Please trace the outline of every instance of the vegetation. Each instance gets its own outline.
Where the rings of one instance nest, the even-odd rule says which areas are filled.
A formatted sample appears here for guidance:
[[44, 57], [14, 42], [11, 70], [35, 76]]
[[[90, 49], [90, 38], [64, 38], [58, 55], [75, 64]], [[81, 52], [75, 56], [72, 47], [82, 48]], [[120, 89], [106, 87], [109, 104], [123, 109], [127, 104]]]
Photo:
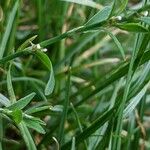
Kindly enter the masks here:
[[150, 149], [150, 66], [150, 18], [149, 14], [150, 8], [150, 0], [93, 0], [8, 0], [0, 0], [0, 150], [21, 150], [25, 149], [30, 150], [47, 150], [52, 149], [56, 150], [60, 149], [65, 150], [122, 150], [139, 149], [143, 150]]

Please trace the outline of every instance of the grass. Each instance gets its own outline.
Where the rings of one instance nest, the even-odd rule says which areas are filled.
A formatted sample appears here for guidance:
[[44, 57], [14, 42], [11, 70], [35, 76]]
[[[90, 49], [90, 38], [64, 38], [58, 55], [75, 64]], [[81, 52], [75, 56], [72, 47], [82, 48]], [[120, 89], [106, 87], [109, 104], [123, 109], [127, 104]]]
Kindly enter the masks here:
[[106, 149], [111, 150], [150, 149], [149, 116], [150, 111], [149, 106], [150, 76], [150, 18], [149, 14], [150, 6], [150, 0], [135, 1], [131, 0], [120, 0], [106, 1], [102, 0], [88, 1], [82, 0], [78, 1], [70, 0], [36, 0], [30, 1], [20, 0], [0, 1], [0, 150], [4, 150], [8, 149], [15, 150], [25, 149], [30, 150], [44, 150], [52, 149], [73, 150], [78, 149], [93, 150]]

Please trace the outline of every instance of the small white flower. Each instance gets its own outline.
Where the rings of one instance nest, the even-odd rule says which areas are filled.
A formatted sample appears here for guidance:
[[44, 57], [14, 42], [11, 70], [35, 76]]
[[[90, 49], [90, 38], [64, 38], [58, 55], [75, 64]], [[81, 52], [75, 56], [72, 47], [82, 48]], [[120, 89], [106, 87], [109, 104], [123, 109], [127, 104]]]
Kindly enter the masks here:
[[37, 49], [41, 49], [41, 48], [40, 44], [38, 44], [36, 45]]
[[47, 49], [45, 48], [41, 50], [44, 52], [47, 52]]
[[144, 14], [144, 16], [148, 16], [148, 11], [145, 11]]
[[116, 16], [116, 19], [120, 21], [121, 19], [122, 21], [122, 17], [120, 16]]

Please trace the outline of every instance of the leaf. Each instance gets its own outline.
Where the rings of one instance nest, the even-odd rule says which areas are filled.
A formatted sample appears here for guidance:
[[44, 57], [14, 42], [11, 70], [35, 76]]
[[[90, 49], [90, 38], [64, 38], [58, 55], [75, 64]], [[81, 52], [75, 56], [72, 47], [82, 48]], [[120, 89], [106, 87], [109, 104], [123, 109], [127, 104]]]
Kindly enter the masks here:
[[11, 78], [11, 72], [10, 74], [11, 68], [11, 63], [9, 66], [9, 69], [7, 73], [7, 87], [10, 99], [11, 102], [13, 103], [17, 102], [16, 101], [15, 93], [14, 92], [12, 83]]
[[39, 118], [32, 116], [26, 114], [24, 117], [28, 119], [32, 120], [42, 125], [46, 125], [46, 123]]
[[63, 106], [61, 105], [56, 105], [52, 107], [50, 107], [51, 112], [52, 111], [57, 112], [63, 112]]
[[32, 107], [26, 110], [25, 112], [28, 114], [37, 113], [37, 112], [49, 110], [51, 106], [42, 106], [40, 107]]
[[105, 7], [93, 16], [85, 25], [85, 26], [94, 25], [92, 24], [97, 24], [108, 19], [111, 12], [111, 7], [109, 6], [107, 6]]
[[43, 128], [39, 123], [38, 121], [37, 123], [37, 121], [25, 118], [24, 121], [25, 123], [28, 127], [33, 129], [42, 134], [45, 134], [45, 130]]
[[25, 49], [30, 43], [31, 42], [38, 36], [36, 35], [33, 36], [25, 41], [22, 45], [21, 44], [17, 50], [19, 51]]
[[64, 64], [64, 63], [72, 58], [72, 56], [79, 52], [80, 50], [92, 40], [98, 36], [100, 32], [97, 31], [96, 33], [83, 34], [83, 36], [79, 37], [78, 41], [73, 44], [67, 51], [67, 53], [66, 53], [64, 58], [61, 59], [63, 60], [61, 60], [55, 65], [55, 69], [59, 68], [60, 66]]
[[[76, 144], [75, 142], [76, 146], [79, 142], [80, 143], [86, 139], [98, 129], [114, 115], [115, 109], [113, 108], [108, 111], [104, 113], [100, 116], [88, 127], [81, 133], [75, 137], [76, 139]], [[72, 141], [70, 141], [66, 143], [62, 146], [62, 148], [60, 149], [64, 150], [69, 149], [71, 147]]]
[[76, 149], [75, 146], [75, 137], [73, 137], [72, 140], [71, 150], [75, 150]]
[[150, 17], [143, 17], [139, 18], [139, 20], [149, 25], [150, 25]]
[[111, 16], [115, 16], [119, 14], [121, 14], [121, 11], [122, 13], [125, 9], [128, 3], [128, 0], [114, 0], [112, 8]]
[[95, 8], [98, 8], [99, 9], [103, 7], [99, 4], [93, 1], [89, 0], [61, 0], [63, 1], [75, 3], [83, 5], [88, 6]]
[[25, 142], [27, 146], [28, 150], [37, 150], [36, 146], [29, 131], [27, 127], [26, 128], [26, 124], [22, 121], [19, 125], [18, 123], [18, 126], [20, 130]]
[[0, 23], [3, 19], [3, 11], [0, 5]]
[[51, 71], [51, 62], [48, 56], [44, 53], [39, 50], [38, 49], [35, 53], [35, 55], [39, 58], [37, 59], [41, 59], [39, 60], [43, 63], [44, 67], [45, 65], [47, 69]]
[[131, 115], [129, 114], [133, 111], [140, 101], [145, 94], [149, 85], [150, 81], [133, 99], [131, 99], [131, 101], [128, 105], [124, 110], [124, 115], [123, 113], [124, 117], [128, 117], [126, 116]]
[[112, 34], [109, 30], [105, 29], [103, 29], [114, 41], [120, 52], [124, 60], [125, 60], [125, 51], [122, 46], [121, 44], [115, 35]]
[[20, 56], [31, 54], [32, 54], [31, 47], [27, 48], [25, 50], [17, 52], [13, 54], [7, 56], [1, 59], [0, 60], [0, 64], [5, 64], [6, 62], [10, 62], [9, 61], [14, 59]]
[[16, 15], [17, 10], [18, 8], [19, 0], [17, 0], [13, 7], [8, 19], [8, 23], [7, 24], [6, 29], [3, 36], [2, 35], [2, 39], [0, 45], [0, 59], [4, 58], [3, 57], [3, 55], [5, 51], [7, 43], [9, 39], [10, 34], [12, 29], [12, 27], [14, 23], [14, 19]]
[[115, 25], [117, 26], [115, 27], [121, 28], [119, 29], [125, 30], [131, 32], [148, 32], [148, 29], [141, 25], [137, 23], [121, 23], [123, 24], [119, 23]]
[[128, 3], [128, 0], [122, 0], [121, 3], [121, 7], [120, 5], [119, 9], [117, 13], [120, 14], [126, 7]]
[[22, 121], [23, 116], [22, 115], [22, 111], [19, 109], [15, 109], [11, 114], [12, 116], [14, 121], [18, 124]]
[[32, 93], [28, 95], [23, 98], [22, 98], [15, 103], [8, 107], [8, 109], [13, 110], [18, 109], [16, 108], [21, 109], [22, 109], [27, 105], [28, 105], [33, 98], [36, 94], [37, 93], [32, 92], [34, 93]]
[[68, 76], [66, 80], [66, 84], [65, 95], [64, 105], [62, 106], [64, 106], [63, 111], [61, 117], [59, 131], [59, 136], [58, 137], [60, 145], [61, 145], [64, 137], [64, 134], [65, 122], [67, 118], [67, 113], [69, 104], [70, 92], [71, 81], [70, 80], [71, 74], [69, 69], [69, 71]]
[[53, 69], [52, 69], [50, 73], [50, 76], [47, 84], [45, 88], [45, 95], [49, 95], [53, 92], [55, 84], [54, 74]]
[[45, 95], [49, 95], [53, 92], [55, 84], [55, 81], [53, 69], [51, 62], [48, 56], [44, 53], [40, 51], [36, 51], [35, 55], [36, 53], [36, 55], [47, 68], [50, 72], [50, 76], [45, 88]]
[[11, 104], [8, 98], [7, 98], [3, 95], [0, 93], [0, 103], [5, 106], [7, 107], [11, 105]]

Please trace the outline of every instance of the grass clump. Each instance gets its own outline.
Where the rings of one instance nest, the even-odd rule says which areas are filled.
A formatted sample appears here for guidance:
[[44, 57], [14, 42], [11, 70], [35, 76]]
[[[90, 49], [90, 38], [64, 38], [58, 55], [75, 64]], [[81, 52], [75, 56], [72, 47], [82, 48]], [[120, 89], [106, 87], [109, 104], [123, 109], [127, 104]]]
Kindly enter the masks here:
[[36, 0], [30, 1], [22, 0], [0, 1], [0, 150], [4, 150], [8, 149], [15, 150], [19, 149], [36, 150], [54, 149], [71, 150], [79, 149], [94, 150], [107, 149], [111, 150], [138, 149], [150, 149], [149, 135], [149, 112], [150, 66], [150, 18], [149, 16], [150, 4], [149, 0], [136, 1], [128, 0], [101, 1], [97, 0], [93, 1], [81, 0], [64, 0], [60, 1], [52, 0]]

